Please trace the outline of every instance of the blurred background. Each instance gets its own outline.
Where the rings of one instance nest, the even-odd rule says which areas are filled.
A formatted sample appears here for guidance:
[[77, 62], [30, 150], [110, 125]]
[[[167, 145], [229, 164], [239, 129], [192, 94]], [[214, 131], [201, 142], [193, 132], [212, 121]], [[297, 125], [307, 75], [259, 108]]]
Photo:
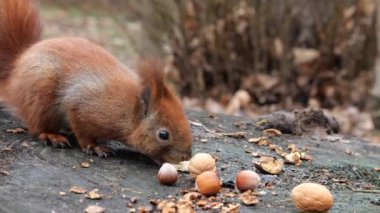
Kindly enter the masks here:
[[185, 107], [193, 109], [206, 110], [212, 113], [222, 113], [254, 117], [277, 110], [310, 107], [322, 108], [335, 116], [341, 126], [342, 132], [365, 138], [371, 141], [380, 143], [380, 137], [376, 128], [380, 128], [380, 78], [380, 58], [376, 56], [379, 49], [378, 39], [380, 31], [380, 14], [376, 0], [281, 0], [144, 0], [41, 0], [42, 18], [44, 22], [44, 37], [69, 36], [80, 36], [85, 37], [103, 46], [125, 64], [130, 65], [140, 57], [161, 57], [165, 62], [165, 71], [167, 75], [167, 81], [175, 87], [183, 99]]

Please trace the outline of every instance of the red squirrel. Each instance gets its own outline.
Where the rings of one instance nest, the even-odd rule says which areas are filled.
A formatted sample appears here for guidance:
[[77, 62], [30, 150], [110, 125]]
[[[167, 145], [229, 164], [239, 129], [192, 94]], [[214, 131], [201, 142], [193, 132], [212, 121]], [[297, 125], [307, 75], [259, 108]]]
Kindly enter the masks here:
[[107, 156], [112, 150], [97, 143], [100, 140], [119, 140], [131, 148], [146, 155], [159, 162], [177, 162], [188, 159], [191, 155], [192, 141], [191, 130], [180, 101], [173, 91], [164, 82], [164, 75], [158, 64], [148, 61], [139, 63], [135, 71], [129, 69], [120, 62], [103, 48], [83, 38], [70, 37], [54, 38], [40, 41], [41, 27], [37, 2], [31, 0], [0, 0], [0, 95], [7, 105], [26, 124], [28, 132], [36, 136], [42, 141], [50, 141], [53, 145], [70, 146], [69, 140], [58, 132], [67, 124], [74, 134], [81, 148], [85, 152], [102, 156]]

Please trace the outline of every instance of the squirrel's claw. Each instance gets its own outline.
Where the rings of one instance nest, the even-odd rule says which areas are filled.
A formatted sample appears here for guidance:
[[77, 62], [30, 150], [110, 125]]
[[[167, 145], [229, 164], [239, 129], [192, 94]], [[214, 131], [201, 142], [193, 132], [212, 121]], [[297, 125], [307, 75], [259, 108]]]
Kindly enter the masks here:
[[46, 145], [47, 145], [48, 140], [54, 147], [60, 147], [58, 146], [62, 147], [60, 148], [71, 147], [71, 145], [69, 141], [66, 137], [56, 134], [48, 133], [41, 133], [40, 135], [39, 133], [38, 139]]
[[101, 146], [94, 146], [88, 145], [83, 149], [83, 153], [84, 152], [90, 155], [95, 154], [96, 154], [100, 157], [102, 157], [107, 158], [110, 154], [115, 155], [115, 152], [111, 149], [107, 147]]

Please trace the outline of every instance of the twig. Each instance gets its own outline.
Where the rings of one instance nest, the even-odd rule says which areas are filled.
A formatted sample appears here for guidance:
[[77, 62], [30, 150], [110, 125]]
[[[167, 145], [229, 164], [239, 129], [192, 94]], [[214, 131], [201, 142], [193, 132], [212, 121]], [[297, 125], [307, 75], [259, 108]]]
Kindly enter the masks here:
[[380, 190], [371, 190], [359, 189], [355, 189], [350, 186], [347, 187], [350, 189], [354, 192], [370, 193], [380, 194]]
[[191, 125], [204, 128], [207, 132], [220, 136], [226, 136], [238, 138], [243, 137], [248, 133], [243, 131], [233, 132], [216, 132], [215, 130], [211, 130], [208, 128], [203, 124], [199, 122], [189, 121]]

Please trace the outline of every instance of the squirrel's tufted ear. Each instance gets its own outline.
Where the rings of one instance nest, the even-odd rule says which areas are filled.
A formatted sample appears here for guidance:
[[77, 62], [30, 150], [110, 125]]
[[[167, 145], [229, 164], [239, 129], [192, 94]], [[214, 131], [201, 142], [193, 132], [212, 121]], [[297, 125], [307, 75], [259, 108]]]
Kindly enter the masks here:
[[165, 94], [164, 76], [164, 72], [162, 71], [163, 67], [163, 63], [158, 60], [140, 60], [137, 67], [138, 73], [141, 79], [144, 86], [150, 88], [150, 105], [154, 104], [153, 102], [157, 101], [162, 98]]
[[146, 117], [148, 113], [150, 101], [151, 95], [151, 91], [150, 87], [146, 86], [142, 91], [140, 95], [140, 100], [141, 112], [144, 118], [145, 117]]

